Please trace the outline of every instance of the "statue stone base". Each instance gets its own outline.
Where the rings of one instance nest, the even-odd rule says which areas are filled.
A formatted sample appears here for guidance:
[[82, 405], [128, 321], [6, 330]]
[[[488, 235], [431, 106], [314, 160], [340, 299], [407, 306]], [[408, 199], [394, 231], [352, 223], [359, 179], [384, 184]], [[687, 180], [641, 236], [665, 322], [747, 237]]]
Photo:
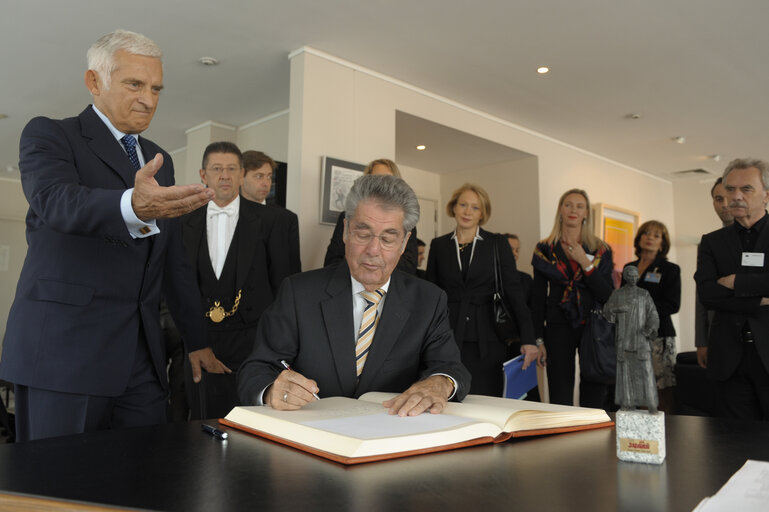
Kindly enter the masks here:
[[653, 464], [661, 464], [666, 457], [664, 413], [660, 412], [650, 415], [647, 411], [635, 410], [619, 410], [616, 414], [617, 455], [620, 460]]

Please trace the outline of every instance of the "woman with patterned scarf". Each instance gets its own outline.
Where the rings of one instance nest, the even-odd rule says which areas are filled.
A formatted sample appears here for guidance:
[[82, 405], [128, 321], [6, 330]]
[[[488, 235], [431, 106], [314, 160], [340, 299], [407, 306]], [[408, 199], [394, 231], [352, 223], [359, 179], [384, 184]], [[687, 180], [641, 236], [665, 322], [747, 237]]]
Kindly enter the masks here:
[[[536, 341], [540, 351], [540, 364], [546, 364], [551, 403], [573, 405], [573, 396], [575, 372], [575, 354], [580, 342], [593, 302], [605, 303], [613, 290], [612, 272], [613, 266], [611, 249], [606, 243], [593, 234], [590, 202], [584, 190], [570, 189], [561, 196], [550, 236], [536, 245], [532, 261], [534, 276], [532, 291], [532, 311]], [[613, 400], [611, 389], [604, 384], [584, 381], [580, 379], [580, 406], [611, 409]]]

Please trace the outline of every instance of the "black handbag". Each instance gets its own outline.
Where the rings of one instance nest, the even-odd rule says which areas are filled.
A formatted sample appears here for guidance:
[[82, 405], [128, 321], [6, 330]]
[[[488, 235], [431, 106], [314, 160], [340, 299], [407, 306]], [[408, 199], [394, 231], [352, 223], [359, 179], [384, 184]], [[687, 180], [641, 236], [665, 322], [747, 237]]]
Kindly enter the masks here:
[[499, 261], [497, 241], [495, 238], [494, 243], [493, 261], [494, 275], [494, 293], [492, 299], [493, 323], [495, 331], [499, 340], [509, 345], [516, 341], [520, 341], [517, 326], [505, 303], [502, 281], [501, 266]]
[[601, 305], [596, 303], [590, 312], [580, 342], [579, 352], [580, 370], [580, 379], [589, 382], [611, 384], [615, 382], [617, 361], [615, 339], [615, 324], [611, 323], [604, 317]]

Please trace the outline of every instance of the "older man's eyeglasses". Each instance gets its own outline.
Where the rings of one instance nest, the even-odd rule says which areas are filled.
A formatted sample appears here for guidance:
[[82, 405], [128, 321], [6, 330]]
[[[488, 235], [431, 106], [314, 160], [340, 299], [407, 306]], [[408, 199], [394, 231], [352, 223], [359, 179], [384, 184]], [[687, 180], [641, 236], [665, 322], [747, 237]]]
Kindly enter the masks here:
[[385, 233], [378, 235], [374, 235], [370, 230], [362, 229], [349, 229], [350, 239], [354, 244], [361, 245], [368, 245], [374, 238], [378, 238], [381, 248], [387, 250], [397, 249], [402, 242], [403, 238], [402, 234], [390, 233]]

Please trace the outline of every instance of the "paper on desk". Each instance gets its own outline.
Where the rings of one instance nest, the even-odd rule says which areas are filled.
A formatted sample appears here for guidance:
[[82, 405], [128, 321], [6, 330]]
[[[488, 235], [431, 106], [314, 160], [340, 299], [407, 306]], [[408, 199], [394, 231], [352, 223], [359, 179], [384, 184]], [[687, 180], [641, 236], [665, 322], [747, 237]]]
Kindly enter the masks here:
[[747, 460], [741, 469], [737, 471], [721, 489], [713, 496], [702, 501], [694, 510], [698, 512], [732, 512], [736, 510], [740, 512], [764, 512], [769, 509], [769, 462], [751, 460]]
[[409, 435], [437, 431], [464, 424], [473, 422], [473, 420], [444, 414], [434, 414], [426, 413], [411, 417], [402, 417], [395, 415], [389, 415], [386, 411], [377, 414], [369, 415], [322, 419], [304, 422], [305, 425], [330, 432], [362, 439], [387, 438], [402, 435]]

